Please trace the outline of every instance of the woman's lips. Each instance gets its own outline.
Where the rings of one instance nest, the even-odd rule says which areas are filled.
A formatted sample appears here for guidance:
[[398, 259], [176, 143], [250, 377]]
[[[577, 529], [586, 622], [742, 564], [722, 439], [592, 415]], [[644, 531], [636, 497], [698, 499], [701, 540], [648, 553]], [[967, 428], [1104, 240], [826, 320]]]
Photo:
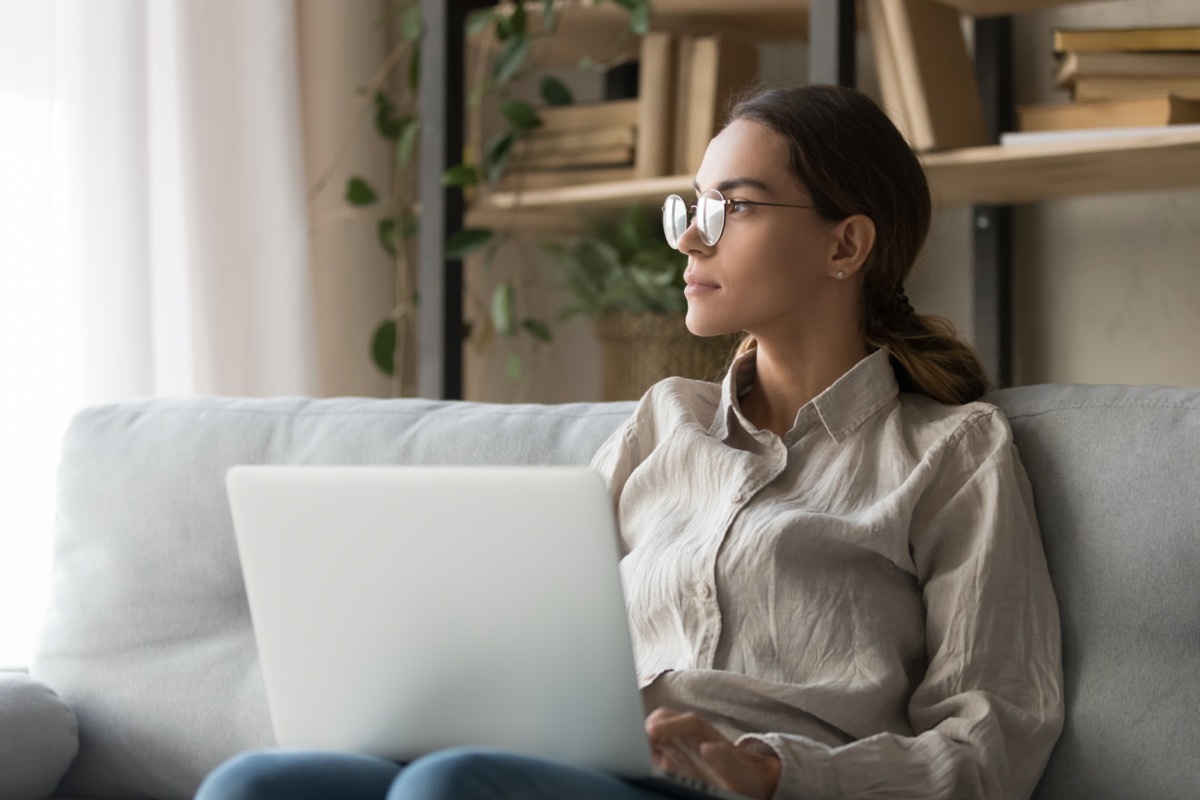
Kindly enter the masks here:
[[686, 285], [684, 291], [685, 296], [696, 296], [706, 294], [720, 289], [719, 285], [698, 278], [685, 276], [685, 281]]

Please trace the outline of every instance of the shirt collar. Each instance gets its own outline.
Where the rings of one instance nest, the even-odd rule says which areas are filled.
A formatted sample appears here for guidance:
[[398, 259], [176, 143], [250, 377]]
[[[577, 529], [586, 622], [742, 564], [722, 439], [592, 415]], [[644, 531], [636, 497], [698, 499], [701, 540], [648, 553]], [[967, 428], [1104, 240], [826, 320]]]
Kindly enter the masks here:
[[[810, 425], [819, 422], [835, 442], [840, 443], [870, 416], [893, 400], [900, 391], [891, 365], [889, 352], [882, 347], [865, 357], [799, 410], [792, 429], [784, 440], [789, 446], [797, 434]], [[709, 435], [726, 441], [734, 427], [740, 428], [756, 438], [773, 436], [769, 432], [757, 430], [741, 413], [739, 399], [750, 387], [755, 374], [756, 351], [752, 350], [735, 358], [722, 384], [721, 398]]]

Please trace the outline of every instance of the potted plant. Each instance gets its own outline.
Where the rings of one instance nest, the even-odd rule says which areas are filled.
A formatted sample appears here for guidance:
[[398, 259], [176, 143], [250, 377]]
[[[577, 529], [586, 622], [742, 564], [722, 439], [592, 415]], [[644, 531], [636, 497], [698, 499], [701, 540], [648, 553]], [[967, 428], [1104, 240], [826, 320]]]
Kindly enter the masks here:
[[563, 315], [591, 317], [603, 348], [603, 391], [605, 400], [637, 399], [654, 382], [673, 375], [714, 380], [723, 370], [740, 335], [697, 337], [688, 331], [684, 322], [687, 306], [683, 292], [686, 257], [666, 243], [657, 216], [641, 206], [633, 206], [618, 217], [589, 219], [586, 231], [565, 241], [544, 245], [560, 265], [564, 286], [572, 301]]

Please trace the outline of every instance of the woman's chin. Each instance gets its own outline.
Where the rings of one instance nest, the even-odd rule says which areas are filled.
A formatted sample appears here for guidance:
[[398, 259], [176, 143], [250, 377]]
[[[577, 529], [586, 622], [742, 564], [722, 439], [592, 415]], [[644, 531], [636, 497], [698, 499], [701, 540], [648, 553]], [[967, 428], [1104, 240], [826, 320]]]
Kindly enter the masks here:
[[723, 335], [734, 332], [733, 330], [719, 324], [713, 320], [705, 319], [690, 308], [685, 318], [685, 324], [690, 333], [699, 337], [710, 337]]

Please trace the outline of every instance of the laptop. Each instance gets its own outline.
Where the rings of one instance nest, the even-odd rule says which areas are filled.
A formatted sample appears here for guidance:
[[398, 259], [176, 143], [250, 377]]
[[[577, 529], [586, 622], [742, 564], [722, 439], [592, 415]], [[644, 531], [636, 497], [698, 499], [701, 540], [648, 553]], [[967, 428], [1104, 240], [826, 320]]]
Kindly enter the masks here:
[[680, 798], [738, 798], [729, 792], [659, 770], [652, 764], [619, 574], [617, 537], [609, 493], [597, 472], [576, 467], [335, 467], [242, 465], [227, 472], [227, 490], [273, 728], [281, 746], [366, 753], [405, 763], [442, 748], [462, 746], [496, 747], [604, 771]]

